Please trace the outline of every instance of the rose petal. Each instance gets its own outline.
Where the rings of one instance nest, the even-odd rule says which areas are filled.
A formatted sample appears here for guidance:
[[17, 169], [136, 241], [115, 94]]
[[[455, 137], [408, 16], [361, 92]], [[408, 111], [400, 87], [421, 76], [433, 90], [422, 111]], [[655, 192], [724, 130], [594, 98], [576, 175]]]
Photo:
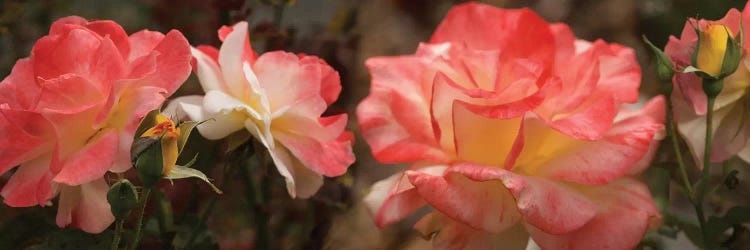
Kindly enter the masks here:
[[78, 185], [92, 181], [101, 178], [112, 165], [118, 151], [119, 145], [118, 141], [119, 137], [116, 131], [101, 131], [102, 134], [93, 139], [85, 146], [71, 155], [65, 158], [61, 170], [55, 176], [53, 181], [66, 184], [72, 186]]
[[12, 207], [25, 207], [39, 205], [43, 206], [48, 204], [49, 200], [53, 198], [54, 193], [52, 189], [52, 180], [53, 174], [49, 171], [50, 155], [46, 155], [23, 163], [4, 186], [0, 192], [3, 197], [4, 203]]
[[[639, 243], [649, 226], [657, 224], [660, 216], [647, 188], [641, 183], [632, 179], [621, 179], [606, 186], [585, 188], [587, 196], [594, 200], [598, 207], [596, 215], [592, 220], [578, 230], [566, 234], [558, 235], [547, 233], [528, 225], [526, 227], [533, 240], [543, 249], [632, 249]], [[601, 232], [609, 232], [604, 234]]]
[[114, 217], [111, 212], [110, 206], [106, 199], [106, 195], [109, 188], [104, 179], [99, 179], [76, 187], [64, 186], [61, 190], [56, 221], [59, 227], [64, 227], [71, 225], [89, 233], [96, 234], [103, 232], [106, 228], [114, 222]]

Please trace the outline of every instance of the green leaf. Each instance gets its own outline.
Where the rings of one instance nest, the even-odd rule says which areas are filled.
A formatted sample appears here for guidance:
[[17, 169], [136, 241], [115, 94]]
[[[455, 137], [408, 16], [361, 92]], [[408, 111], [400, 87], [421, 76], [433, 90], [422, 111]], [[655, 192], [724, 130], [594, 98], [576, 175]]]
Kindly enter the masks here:
[[136, 160], [135, 166], [139, 177], [146, 188], [150, 188], [156, 185], [157, 182], [162, 178], [163, 164], [163, 159], [161, 147], [161, 143], [151, 143], [139, 156]]
[[206, 175], [200, 171], [195, 169], [184, 166], [176, 165], [172, 170], [165, 178], [170, 179], [178, 179], [194, 177], [202, 180], [208, 184], [217, 194], [222, 194], [222, 191], [212, 184]]
[[111, 210], [116, 219], [125, 219], [131, 210], [137, 206], [138, 196], [135, 188], [129, 180], [125, 179], [114, 183], [110, 188], [107, 194], [107, 199], [110, 205]]

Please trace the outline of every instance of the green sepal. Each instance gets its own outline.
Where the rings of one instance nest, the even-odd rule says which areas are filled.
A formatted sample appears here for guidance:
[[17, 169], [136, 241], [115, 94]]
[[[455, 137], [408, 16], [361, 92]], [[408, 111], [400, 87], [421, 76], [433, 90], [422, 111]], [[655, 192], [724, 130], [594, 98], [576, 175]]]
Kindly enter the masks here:
[[655, 57], [657, 76], [662, 82], [668, 83], [670, 92], [671, 94], [672, 85], [671, 81], [674, 74], [674, 66], [670, 59], [666, 55], [662, 50], [655, 46], [652, 42], [648, 40], [646, 36], [642, 36], [643, 40], [652, 51]]
[[135, 165], [138, 175], [142, 182], [145, 188], [151, 188], [155, 186], [162, 177], [163, 166], [163, 162], [162, 149], [161, 143], [152, 143], [136, 158]]
[[716, 79], [704, 78], [702, 83], [702, 87], [704, 91], [704, 92], [708, 98], [716, 98], [721, 92], [723, 88], [723, 79]]
[[[173, 179], [180, 179], [193, 177], [198, 178], [202, 180], [210, 186], [216, 194], [220, 194], [224, 193], [221, 190], [211, 183], [209, 179], [205, 174], [198, 170], [191, 168], [187, 166], [175, 165], [170, 173], [166, 176], [164, 178], [172, 180]], [[194, 163], [195, 159], [194, 160], [190, 163]]]
[[200, 123], [201, 122], [189, 121], [184, 121], [186, 122], [182, 122], [176, 127], [179, 129], [180, 133], [179, 137], [177, 139], [178, 152], [182, 152], [183, 149], [188, 140], [189, 137], [191, 133]]
[[131, 210], [137, 206], [138, 199], [138, 195], [134, 185], [126, 179], [124, 179], [119, 181], [112, 185], [107, 193], [107, 199], [110, 205], [111, 211], [116, 219], [125, 219]]
[[[742, 59], [742, 44], [730, 37], [727, 41], [727, 48], [725, 52], [722, 64], [721, 72], [718, 78], [724, 78], [732, 74], [736, 71], [740, 64]], [[743, 33], [741, 31], [740, 36], [740, 40]]]

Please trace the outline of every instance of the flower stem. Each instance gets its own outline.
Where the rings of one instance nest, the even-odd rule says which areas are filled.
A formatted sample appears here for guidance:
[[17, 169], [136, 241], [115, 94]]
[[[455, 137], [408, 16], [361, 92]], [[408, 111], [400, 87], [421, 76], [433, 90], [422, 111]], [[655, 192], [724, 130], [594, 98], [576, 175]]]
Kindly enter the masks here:
[[710, 245], [708, 241], [708, 231], [706, 227], [706, 220], [703, 208], [703, 204], [708, 184], [710, 172], [710, 165], [712, 137], [712, 130], [713, 109], [716, 97], [716, 96], [707, 95], [707, 106], [706, 125], [703, 164], [701, 179], [698, 186], [697, 185], [698, 190], [696, 203], [694, 204], [700, 227], [702, 232], [704, 247], [708, 247]]
[[137, 216], [137, 221], [135, 230], [135, 234], [128, 249], [132, 250], [136, 249], [140, 241], [143, 224], [143, 220], [145, 209], [151, 190], [151, 188], [144, 188], [143, 193], [140, 197], [139, 202], [139, 206]]
[[678, 165], [683, 183], [688, 193], [688, 197], [691, 203], [695, 204], [695, 194], [688, 176], [680, 148], [679, 140], [679, 136], [676, 130], [674, 122], [674, 114], [672, 102], [668, 100], [667, 105], [667, 132], [672, 142], [672, 146]]
[[[258, 164], [261, 176], [260, 183], [256, 183], [247, 166], [240, 167], [240, 169], [242, 176], [245, 180], [245, 190], [247, 202], [253, 213], [252, 217], [256, 226], [256, 242], [255, 249], [274, 249], [272, 245], [272, 238], [268, 222], [270, 215], [267, 211], [266, 206], [270, 200], [270, 192], [269, 185], [270, 183], [266, 175], [266, 171], [268, 161], [266, 156], [267, 152], [263, 151], [256, 151], [258, 158]], [[264, 148], [265, 147], [256, 142], [254, 142], [256, 150]]]
[[124, 226], [124, 220], [122, 219], [117, 219], [115, 229], [114, 236], [111, 247], [111, 250], [118, 250], [122, 237]]
[[[227, 168], [225, 168], [221, 183], [219, 189], [224, 189], [224, 187], [228, 187], [228, 183], [232, 180], [231, 176], [234, 176], [235, 170], [239, 168], [245, 167], [246, 163], [246, 158], [252, 154], [251, 149], [247, 146], [242, 146], [234, 150], [236, 151], [232, 152], [233, 156], [229, 158], [231, 163], [233, 164], [229, 164]], [[219, 196], [214, 195], [209, 202], [205, 209], [201, 214], [199, 218], [199, 224], [205, 224], [208, 218], [212, 213], [213, 209], [214, 209]], [[184, 247], [184, 249], [190, 249], [192, 245], [196, 239], [199, 232], [199, 227], [194, 227], [189, 237], [187, 242]]]

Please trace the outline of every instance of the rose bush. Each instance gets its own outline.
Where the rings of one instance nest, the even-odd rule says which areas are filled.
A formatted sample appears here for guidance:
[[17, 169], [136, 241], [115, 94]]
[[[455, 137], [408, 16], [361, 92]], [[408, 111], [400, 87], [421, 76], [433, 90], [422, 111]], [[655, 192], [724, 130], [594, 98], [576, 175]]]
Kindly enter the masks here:
[[191, 50], [195, 60], [195, 69], [206, 96], [186, 96], [175, 99], [168, 109], [174, 109], [195, 121], [206, 121], [197, 127], [199, 131], [205, 138], [215, 140], [224, 138], [235, 132], [246, 130], [266, 147], [278, 171], [285, 179], [290, 196], [306, 198], [314, 194], [323, 183], [323, 176], [340, 176], [354, 160], [351, 145], [353, 138], [351, 132], [345, 131], [347, 114], [320, 117], [327, 107], [337, 99], [341, 89], [338, 73], [316, 56], [297, 55], [281, 51], [274, 51], [258, 56], [249, 43], [248, 26], [247, 22], [240, 22], [231, 27], [222, 27], [218, 33], [223, 43], [219, 50], [209, 46], [200, 46]]
[[130, 152], [135, 130], [143, 116], [151, 110], [160, 106], [164, 99], [173, 93], [190, 74], [190, 46], [182, 34], [174, 29], [166, 34], [145, 30], [129, 35], [116, 23], [108, 20], [90, 21], [74, 16], [60, 19], [52, 24], [49, 34], [39, 39], [33, 47], [29, 57], [18, 60], [10, 75], [0, 83], [0, 173], [4, 173], [15, 167], [19, 166], [1, 192], [6, 205], [18, 207], [51, 205], [51, 200], [59, 194], [57, 224], [61, 227], [71, 225], [92, 233], [98, 233], [107, 228], [114, 220], [106, 199], [108, 185], [103, 177], [107, 171], [121, 173], [131, 168]]
[[482, 249], [497, 245], [509, 249], [525, 249], [530, 236], [543, 249], [628, 249], [636, 246], [648, 228], [659, 224], [660, 216], [647, 187], [633, 177], [645, 169], [653, 156], [664, 122], [664, 99], [658, 96], [637, 111], [624, 110], [621, 104], [637, 102], [641, 73], [632, 49], [602, 41], [589, 42], [576, 39], [567, 25], [548, 23], [528, 9], [507, 10], [469, 2], [451, 9], [428, 43], [421, 44], [414, 55], [369, 58], [366, 63], [372, 77], [371, 93], [358, 107], [357, 112], [360, 128], [376, 159], [384, 163], [410, 163], [409, 169], [374, 184], [365, 201], [379, 227], [401, 220], [425, 206], [434, 208], [414, 226], [438, 248], [457, 249]]
[[[743, 45], [745, 55], [736, 71], [723, 79], [724, 85], [722, 90], [716, 98], [713, 117], [713, 131], [712, 150], [710, 158], [711, 162], [721, 162], [727, 160], [735, 155], [739, 155], [744, 160], [750, 162], [750, 148], [747, 143], [750, 135], [750, 125], [747, 121], [750, 102], [747, 94], [750, 89], [750, 60], [747, 56], [747, 50], [750, 46], [750, 42], [746, 38]], [[721, 20], [690, 19], [686, 22], [680, 38], [670, 37], [664, 51], [674, 64], [678, 72], [690, 65], [697, 46], [698, 38], [695, 28], [699, 29], [704, 42], [703, 49], [698, 52], [698, 64], [709, 64], [715, 60], [712, 72], [720, 68], [726, 46], [726, 37], [731, 36], [738, 37], [741, 27], [745, 27], [745, 33], [747, 33], [746, 25], [750, 19], [750, 10], [747, 5], [742, 12], [732, 8]], [[698, 166], [702, 167], [704, 154], [707, 106], [707, 97], [702, 87], [701, 78], [692, 73], [676, 73], [673, 79], [675, 90], [672, 95], [678, 130], [689, 146]], [[716, 54], [715, 58], [711, 58], [711, 54]]]

